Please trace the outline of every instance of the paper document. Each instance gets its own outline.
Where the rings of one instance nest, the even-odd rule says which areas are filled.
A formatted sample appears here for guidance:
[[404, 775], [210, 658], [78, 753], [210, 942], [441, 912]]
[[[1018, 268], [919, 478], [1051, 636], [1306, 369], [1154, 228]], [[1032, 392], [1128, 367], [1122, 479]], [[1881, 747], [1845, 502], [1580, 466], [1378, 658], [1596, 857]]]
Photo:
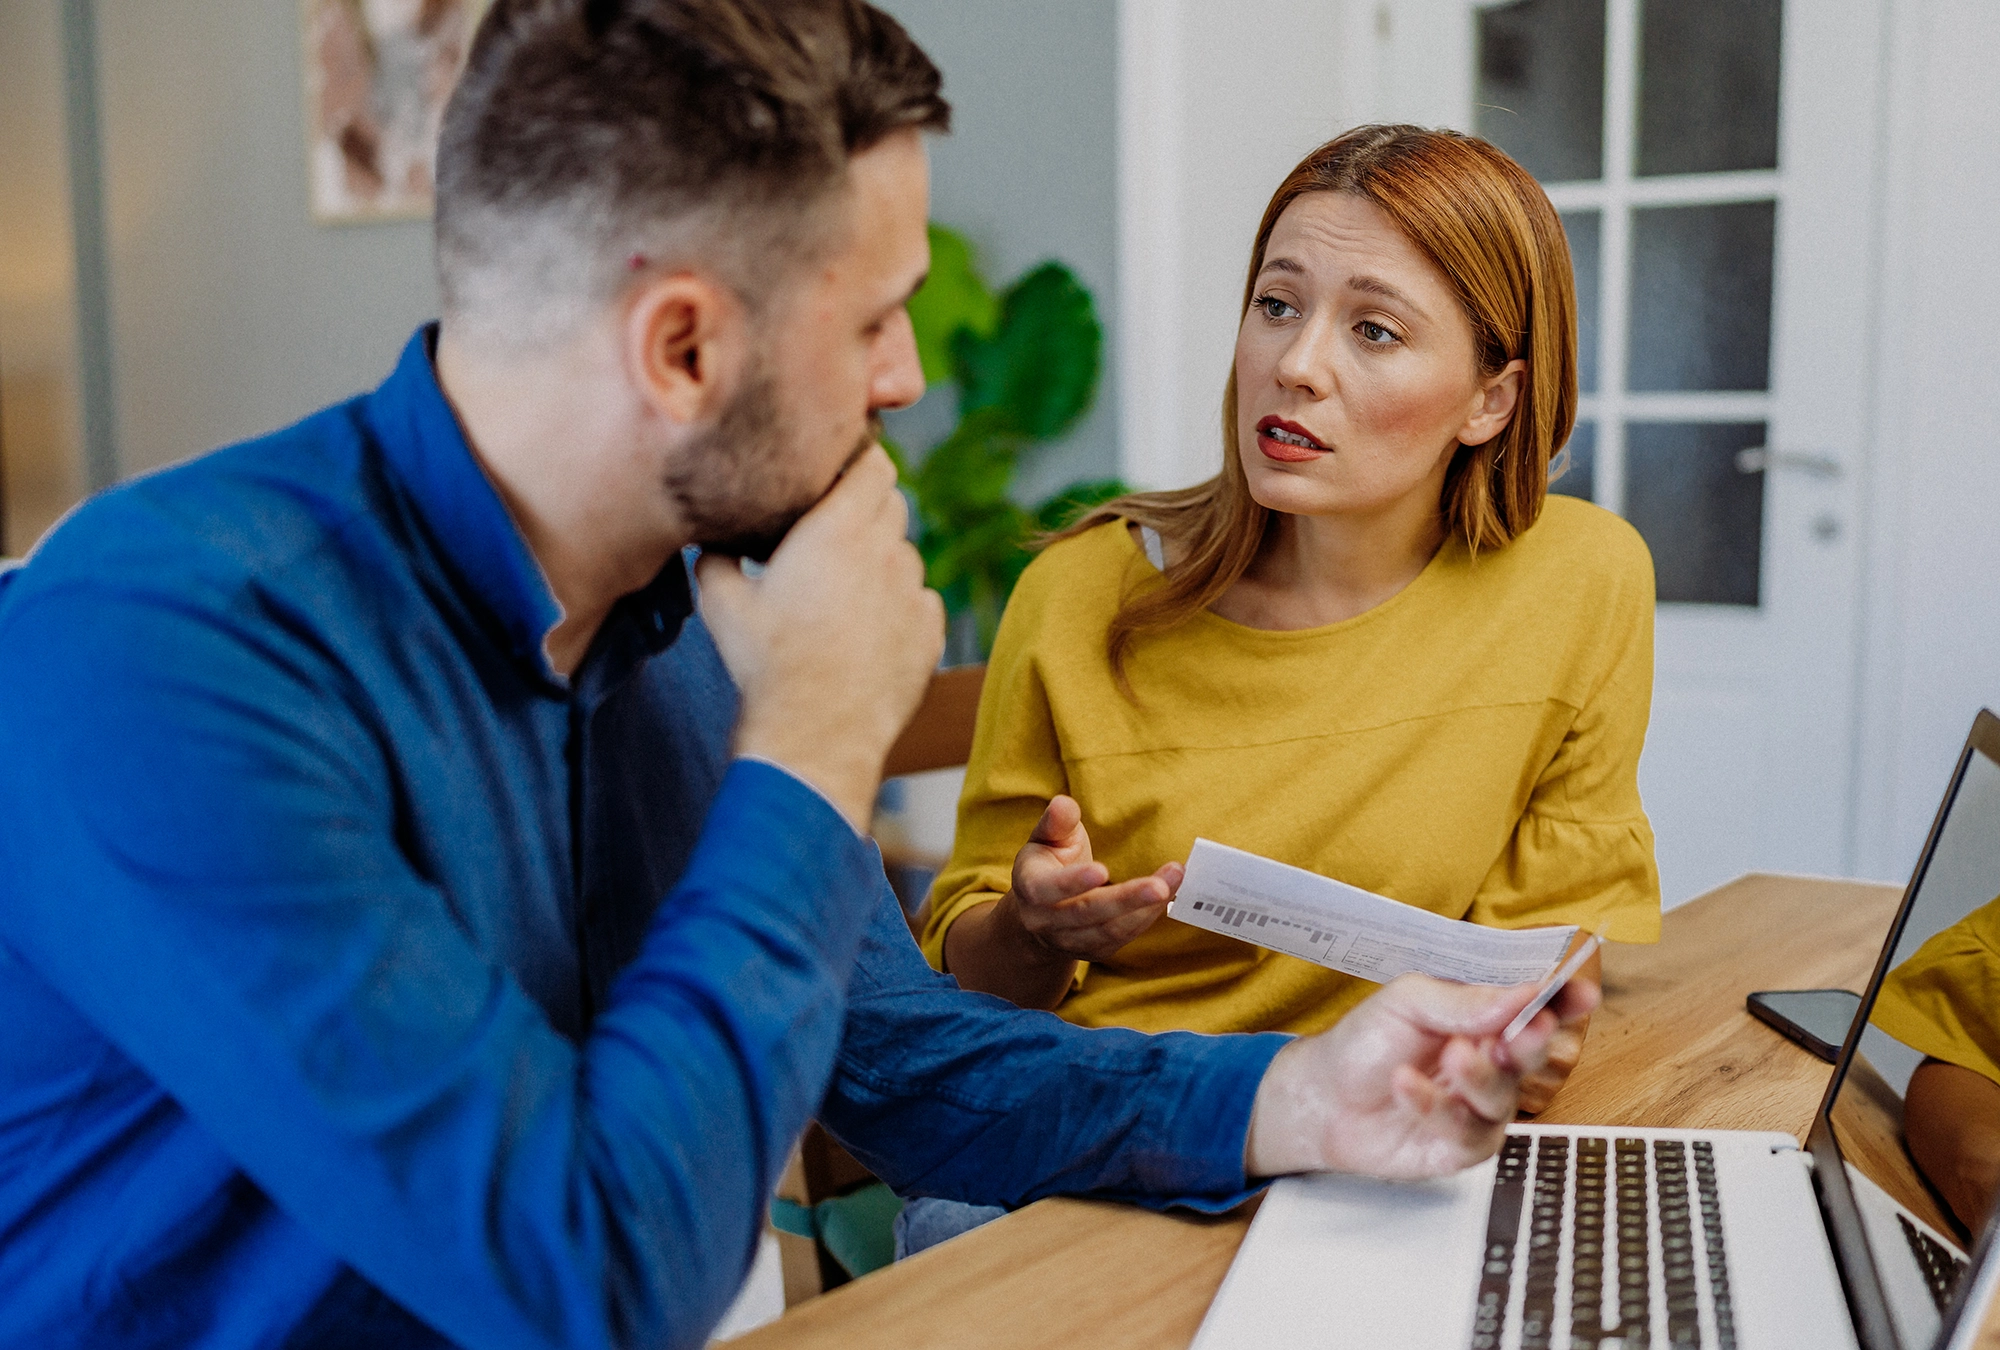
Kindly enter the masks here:
[[1576, 925], [1503, 930], [1450, 919], [1290, 865], [1198, 838], [1168, 915], [1187, 924], [1241, 939], [1371, 981], [1386, 982], [1411, 970], [1467, 984], [1511, 985], [1541, 981], [1555, 969], [1577, 932]]

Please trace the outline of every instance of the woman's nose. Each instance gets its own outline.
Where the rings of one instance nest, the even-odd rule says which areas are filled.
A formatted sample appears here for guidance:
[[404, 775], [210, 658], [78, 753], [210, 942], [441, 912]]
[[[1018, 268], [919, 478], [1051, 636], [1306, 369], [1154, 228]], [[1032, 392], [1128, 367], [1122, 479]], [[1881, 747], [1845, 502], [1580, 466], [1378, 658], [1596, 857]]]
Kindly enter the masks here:
[[1331, 392], [1333, 384], [1330, 345], [1316, 323], [1302, 326], [1281, 353], [1275, 371], [1276, 378], [1282, 387], [1315, 398], [1323, 398]]

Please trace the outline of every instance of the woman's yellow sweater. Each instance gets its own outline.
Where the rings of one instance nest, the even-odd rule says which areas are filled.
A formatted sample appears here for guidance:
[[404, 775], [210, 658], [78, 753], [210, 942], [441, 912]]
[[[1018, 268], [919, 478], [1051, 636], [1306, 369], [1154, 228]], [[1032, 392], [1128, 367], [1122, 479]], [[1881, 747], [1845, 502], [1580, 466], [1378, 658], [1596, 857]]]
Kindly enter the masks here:
[[2000, 896], [1931, 938], [1885, 978], [1870, 1019], [1876, 1026], [1923, 1054], [1970, 1070], [2000, 1084]]
[[[928, 959], [942, 969], [945, 931], [962, 914], [1008, 887], [1014, 855], [1052, 796], [1077, 798], [1096, 856], [1118, 881], [1187, 857], [1197, 835], [1277, 859], [1446, 915], [1504, 928], [1559, 923], [1605, 924], [1613, 941], [1657, 941], [1661, 911], [1652, 837], [1636, 782], [1651, 697], [1654, 580], [1646, 545], [1624, 520], [1583, 502], [1552, 495], [1538, 523], [1506, 547], [1474, 555], [1450, 541], [1412, 583], [1386, 603], [1343, 623], [1302, 631], [1257, 631], [1204, 611], [1170, 632], [1138, 641], [1126, 665], [1136, 702], [1116, 688], [1105, 651], [1106, 628], [1125, 590], [1157, 575], [1121, 521], [1053, 545], [1026, 570], [1003, 618], [985, 685], [950, 861], [935, 883], [921, 940]], [[1373, 990], [1374, 984], [1165, 918], [1109, 959], [1086, 965], [1058, 1012], [1077, 1024], [1210, 1031], [1319, 1031]]]

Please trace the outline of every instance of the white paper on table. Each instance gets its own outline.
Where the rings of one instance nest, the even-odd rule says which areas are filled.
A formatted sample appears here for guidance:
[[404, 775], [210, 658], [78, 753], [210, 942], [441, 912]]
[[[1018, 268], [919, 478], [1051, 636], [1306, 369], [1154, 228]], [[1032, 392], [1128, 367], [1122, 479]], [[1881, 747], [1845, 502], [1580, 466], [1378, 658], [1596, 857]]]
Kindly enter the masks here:
[[1502, 930], [1450, 919], [1287, 864], [1198, 838], [1168, 915], [1179, 921], [1294, 956], [1371, 981], [1386, 982], [1411, 970], [1467, 984], [1512, 985], [1543, 981], [1555, 969], [1578, 931], [1574, 925]]

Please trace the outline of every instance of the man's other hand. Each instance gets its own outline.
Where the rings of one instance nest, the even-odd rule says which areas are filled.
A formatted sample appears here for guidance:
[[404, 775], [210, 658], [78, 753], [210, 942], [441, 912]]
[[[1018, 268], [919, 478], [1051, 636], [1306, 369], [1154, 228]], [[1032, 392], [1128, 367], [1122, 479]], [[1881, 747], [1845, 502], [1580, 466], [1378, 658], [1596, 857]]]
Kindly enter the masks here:
[[1599, 985], [1584, 976], [1576, 977], [1510, 1044], [1499, 1040], [1502, 1030], [1536, 993], [1534, 985], [1497, 989], [1458, 985], [1414, 974], [1401, 977], [1358, 1006], [1329, 1031], [1294, 1042], [1276, 1056], [1257, 1093], [1246, 1149], [1246, 1172], [1255, 1177], [1303, 1171], [1336, 1170], [1389, 1178], [1415, 1178], [1448, 1174], [1480, 1162], [1495, 1153], [1517, 1108], [1522, 1080], [1545, 1069], [1551, 1040], [1560, 1023], [1589, 1015], [1600, 999]]
[[857, 829], [867, 829], [886, 753], [913, 713], [943, 652], [944, 618], [941, 598], [925, 587], [923, 561], [907, 540], [908, 513], [891, 460], [876, 446], [857, 460], [829, 493], [793, 526], [756, 580], [745, 577], [736, 559], [705, 555], [698, 566], [702, 614], [742, 698], [736, 738], [736, 752], [770, 760], [796, 773], [824, 793]]

